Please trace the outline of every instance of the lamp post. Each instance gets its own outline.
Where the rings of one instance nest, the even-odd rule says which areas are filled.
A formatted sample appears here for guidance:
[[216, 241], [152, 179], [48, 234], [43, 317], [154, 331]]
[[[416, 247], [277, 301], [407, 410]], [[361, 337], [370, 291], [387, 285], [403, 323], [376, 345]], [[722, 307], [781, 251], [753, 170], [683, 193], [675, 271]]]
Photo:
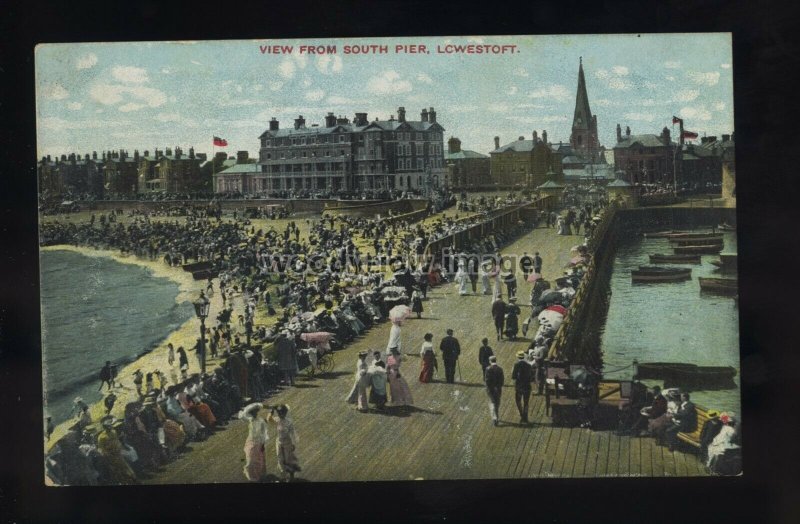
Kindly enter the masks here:
[[205, 374], [206, 370], [205, 345], [205, 327], [204, 323], [209, 313], [210, 307], [210, 302], [202, 291], [201, 292], [200, 296], [193, 304], [197, 318], [200, 319], [200, 326], [201, 334], [199, 352], [200, 350], [201, 374]]

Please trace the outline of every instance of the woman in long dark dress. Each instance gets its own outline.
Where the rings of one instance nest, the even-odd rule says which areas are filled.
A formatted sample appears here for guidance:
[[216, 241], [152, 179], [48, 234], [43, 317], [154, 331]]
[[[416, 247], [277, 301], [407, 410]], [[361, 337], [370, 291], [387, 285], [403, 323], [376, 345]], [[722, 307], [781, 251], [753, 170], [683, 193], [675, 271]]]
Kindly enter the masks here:
[[416, 313], [417, 318], [421, 318], [421, 315], [424, 310], [421, 297], [419, 292], [414, 291], [411, 298], [412, 300], [412, 312]]
[[516, 304], [516, 297], [509, 298], [509, 303], [506, 309], [505, 335], [510, 339], [515, 339], [518, 332], [518, 317], [521, 311], [519, 307]]

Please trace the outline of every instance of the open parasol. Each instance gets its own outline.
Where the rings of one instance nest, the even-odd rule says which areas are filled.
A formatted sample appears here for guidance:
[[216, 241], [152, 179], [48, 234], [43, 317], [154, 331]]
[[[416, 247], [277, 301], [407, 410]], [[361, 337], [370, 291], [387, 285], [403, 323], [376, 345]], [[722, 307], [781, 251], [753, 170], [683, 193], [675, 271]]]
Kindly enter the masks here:
[[538, 279], [542, 278], [542, 275], [538, 273], [533, 272], [528, 275], [527, 280], [528, 283], [535, 283]]
[[393, 307], [388, 314], [389, 318], [393, 323], [398, 324], [402, 323], [405, 319], [409, 317], [412, 313], [411, 309], [407, 306], [402, 304]]

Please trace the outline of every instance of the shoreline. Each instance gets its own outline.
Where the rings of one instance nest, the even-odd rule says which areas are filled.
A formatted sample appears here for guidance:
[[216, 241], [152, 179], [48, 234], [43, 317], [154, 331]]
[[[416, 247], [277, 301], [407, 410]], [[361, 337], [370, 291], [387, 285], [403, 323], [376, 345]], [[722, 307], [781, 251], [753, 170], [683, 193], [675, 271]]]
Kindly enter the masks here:
[[[199, 329], [198, 319], [192, 317], [173, 331], [165, 333], [156, 346], [139, 354], [130, 362], [119, 368], [116, 382], [117, 386], [113, 390], [118, 397], [111, 414], [123, 420], [125, 404], [136, 400], [136, 392], [132, 376], [138, 368], [145, 373], [158, 369], [163, 372], [171, 386], [181, 380], [176, 358], [176, 362], [171, 368], [167, 362], [166, 345], [171, 342], [176, 349], [182, 345], [187, 351], [189, 359], [189, 375], [199, 372], [199, 364], [189, 348], [194, 345]], [[196, 299], [198, 292], [205, 287], [205, 282], [192, 280], [192, 274], [179, 268], [166, 266], [161, 260], [150, 260], [138, 258], [134, 255], [123, 256], [118, 252], [64, 244], [40, 247], [40, 253], [44, 251], [71, 251], [85, 256], [111, 259], [117, 262], [146, 268], [153, 277], [167, 278], [178, 285], [179, 292], [175, 299], [177, 304]], [[45, 440], [45, 453], [49, 452], [52, 447], [76, 421], [73, 417], [55, 426], [54, 430], [49, 441]], [[91, 403], [87, 401], [93, 425], [106, 415], [102, 399]], [[42, 375], [43, 385], [47, 382], [46, 373], [45, 348], [43, 343], [42, 350]], [[209, 318], [216, 315], [219, 310], [216, 306], [217, 302], [213, 300]], [[213, 369], [214, 359], [208, 359], [209, 369]], [[43, 405], [44, 410], [47, 411], [47, 405]]]

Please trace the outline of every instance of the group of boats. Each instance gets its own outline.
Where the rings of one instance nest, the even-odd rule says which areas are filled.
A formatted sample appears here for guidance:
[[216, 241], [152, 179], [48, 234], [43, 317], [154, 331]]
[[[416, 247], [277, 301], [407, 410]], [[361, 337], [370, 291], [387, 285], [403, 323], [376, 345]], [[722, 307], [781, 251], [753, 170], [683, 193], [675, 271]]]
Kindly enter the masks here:
[[[719, 260], [710, 261], [722, 272], [736, 271], [737, 265], [737, 254], [721, 254], [724, 244], [723, 234], [715, 231], [709, 232], [675, 231], [662, 231], [658, 232], [645, 233], [645, 238], [667, 238], [672, 246], [673, 254], [650, 254], [649, 259], [651, 264], [701, 264], [701, 255], [714, 254], [719, 254]], [[632, 282], [679, 282], [691, 279], [692, 268], [655, 266], [641, 266], [636, 270], [631, 271]], [[738, 294], [738, 282], [736, 278], [720, 278], [698, 277], [701, 291], [729, 294]], [[717, 229], [726, 230], [733, 230], [733, 226], [722, 224]]]

